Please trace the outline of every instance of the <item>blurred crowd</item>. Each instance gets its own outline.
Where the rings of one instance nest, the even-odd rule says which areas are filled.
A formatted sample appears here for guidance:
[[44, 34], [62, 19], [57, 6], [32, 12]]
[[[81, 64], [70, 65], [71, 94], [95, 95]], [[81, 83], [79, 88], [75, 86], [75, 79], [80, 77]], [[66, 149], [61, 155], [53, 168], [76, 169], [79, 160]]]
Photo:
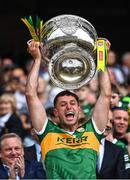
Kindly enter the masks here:
[[[39, 143], [32, 126], [31, 121], [29, 114], [25, 96], [25, 89], [27, 76], [33, 62], [31, 58], [27, 60], [24, 68], [19, 65], [15, 63], [13, 59], [9, 57], [5, 57], [0, 59], [0, 137], [7, 133], [16, 133], [22, 140], [23, 145], [25, 150], [25, 157], [28, 159], [33, 159], [34, 157], [31, 152], [32, 150], [32, 146], [36, 145], [37, 150], [40, 151]], [[119, 57], [118, 53], [113, 50], [109, 50], [108, 57], [107, 66], [109, 71], [112, 88], [110, 111], [109, 123], [104, 134], [105, 139], [122, 148], [124, 153], [125, 169], [130, 169], [130, 52], [126, 52]], [[47, 68], [42, 66], [39, 72], [38, 86], [37, 89], [38, 96], [46, 110], [47, 114], [49, 118], [54, 119], [53, 108], [53, 102], [54, 98], [62, 89], [54, 85], [51, 81]], [[81, 116], [79, 120], [81, 124], [85, 121], [90, 118], [92, 112], [100, 91], [98, 81], [98, 77], [96, 73], [95, 76], [90, 82], [90, 83], [78, 89], [73, 90], [78, 96], [80, 100], [80, 104], [82, 108]], [[98, 166], [98, 175], [100, 179], [101, 160]], [[40, 156], [35, 159], [40, 162]]]

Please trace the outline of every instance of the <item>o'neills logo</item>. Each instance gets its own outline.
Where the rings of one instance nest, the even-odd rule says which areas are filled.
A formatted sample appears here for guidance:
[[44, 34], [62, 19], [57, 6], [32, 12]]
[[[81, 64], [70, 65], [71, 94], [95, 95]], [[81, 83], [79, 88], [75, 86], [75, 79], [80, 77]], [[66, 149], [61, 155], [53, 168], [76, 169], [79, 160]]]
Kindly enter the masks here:
[[56, 145], [63, 144], [69, 146], [79, 146], [84, 144], [88, 144], [87, 140], [88, 138], [88, 136], [83, 136], [79, 138], [74, 138], [68, 137], [70, 138], [65, 138], [57, 137], [57, 141]]

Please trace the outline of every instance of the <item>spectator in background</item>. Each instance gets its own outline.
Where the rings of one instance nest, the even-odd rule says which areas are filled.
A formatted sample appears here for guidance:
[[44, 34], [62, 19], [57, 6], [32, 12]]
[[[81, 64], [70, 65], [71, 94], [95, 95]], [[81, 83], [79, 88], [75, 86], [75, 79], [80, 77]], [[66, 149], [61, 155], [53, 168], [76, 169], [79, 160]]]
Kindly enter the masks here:
[[125, 168], [124, 156], [123, 149], [109, 141], [109, 138], [107, 141], [107, 137], [112, 133], [113, 129], [113, 114], [110, 110], [109, 113], [108, 120], [104, 134], [104, 137], [102, 138], [99, 152], [98, 156], [97, 167], [97, 178], [100, 179], [126, 179], [127, 177], [126, 173]]
[[130, 75], [130, 52], [125, 52], [122, 56], [122, 58], [121, 59], [123, 72], [126, 78], [126, 83], [128, 79], [129, 79]]
[[24, 156], [24, 151], [21, 139], [20, 138], [17, 134], [13, 133], [9, 133], [4, 135], [0, 138], [0, 157], [1, 161], [0, 166], [0, 179], [45, 179], [45, 171], [43, 170], [42, 163], [34, 160], [30, 161], [25, 159]]
[[34, 140], [34, 144], [30, 146], [24, 148], [25, 155], [25, 159], [31, 160], [29, 161], [35, 160], [39, 162], [39, 161], [42, 162], [41, 148], [39, 139], [36, 133], [35, 132], [34, 128], [31, 129], [31, 133], [32, 135]]
[[113, 110], [113, 137], [111, 139], [112, 142], [118, 145], [124, 149], [124, 155], [125, 159], [126, 169], [129, 168], [130, 168], [130, 132], [127, 132], [128, 128], [129, 115], [127, 110], [121, 107], [115, 107]]
[[12, 69], [12, 71], [10, 77], [10, 79], [12, 87], [12, 91], [16, 99], [16, 103], [19, 116], [22, 122], [23, 130], [24, 128], [24, 134], [25, 132], [24, 136], [27, 136], [30, 131], [31, 127], [30, 118], [28, 112], [28, 110], [25, 96], [25, 92], [26, 78], [26, 74], [24, 70], [24, 69], [17, 65]]
[[121, 85], [125, 83], [125, 79], [122, 69], [121, 65], [119, 61], [117, 53], [113, 50], [111, 50], [108, 52], [108, 56], [107, 65], [110, 70], [111, 70], [116, 82], [116, 83]]
[[13, 132], [17, 134], [23, 139], [24, 137], [24, 132], [21, 120], [18, 114], [17, 113], [16, 100], [13, 94], [2, 94], [0, 97], [0, 136], [1, 136], [6, 133], [9, 133]]
[[13, 69], [11, 73], [10, 78], [12, 85], [12, 91], [13, 91], [16, 98], [17, 107], [19, 111], [21, 111], [23, 110], [21, 109], [26, 107], [27, 108], [26, 100], [25, 96], [25, 92], [26, 76], [25, 71], [21, 67], [16, 65]]
[[[126, 96], [123, 96], [120, 101], [120, 106], [124, 108], [128, 111], [128, 112], [130, 116], [130, 77], [128, 80], [127, 88], [127, 92]], [[129, 133], [130, 131], [130, 117], [129, 119]]]
[[116, 77], [112, 69], [113, 68], [108, 67], [109, 72], [110, 76], [110, 80], [112, 85], [115, 85], [118, 90], [122, 96], [124, 96], [128, 93], [127, 92], [126, 84], [119, 84], [116, 79]]
[[4, 91], [8, 91], [8, 88], [11, 92], [12, 90], [12, 85], [10, 79], [11, 73], [14, 66], [14, 65], [10, 66], [4, 66], [6, 67], [2, 66], [0, 69], [0, 78], [1, 76], [0, 81], [0, 90], [2, 94]]
[[[26, 136], [23, 143], [24, 143], [24, 146], [28, 146], [27, 147], [32, 145], [33, 142], [32, 137], [32, 133], [29, 133], [33, 130], [31, 130], [32, 128], [30, 116], [28, 110], [27, 112], [25, 108], [25, 112], [23, 108], [21, 113], [20, 111], [20, 116], [22, 121], [25, 132], [26, 132]], [[40, 75], [38, 78], [38, 82], [37, 91], [38, 97], [41, 102], [43, 105], [44, 106], [46, 107], [47, 100], [48, 94], [46, 94], [50, 92], [47, 92], [46, 82]]]
[[130, 97], [130, 78], [128, 78], [127, 83], [127, 94], [126, 95]]
[[94, 90], [90, 89], [90, 86], [89, 85], [85, 85], [79, 88], [80, 89], [75, 89], [74, 91], [79, 98], [80, 104], [81, 107], [85, 116], [85, 117], [89, 118], [92, 112], [94, 106], [97, 100], [97, 96], [96, 91], [94, 93]]
[[4, 88], [7, 82], [8, 83], [9, 83], [10, 77], [11, 72], [13, 67], [14, 67], [15, 64], [13, 58], [12, 58], [9, 56], [5, 56], [1, 58], [0, 74], [1, 79], [0, 77], [0, 85]]
[[4, 67], [8, 67], [14, 65], [15, 64], [13, 58], [12, 57], [7, 55], [8, 56], [3, 56], [2, 59], [1, 63], [2, 61], [2, 66]]
[[119, 91], [119, 90], [116, 85], [112, 84], [111, 88], [112, 86], [112, 93], [111, 97], [110, 106], [112, 108], [121, 106], [120, 105], [120, 103], [121, 95]]
[[113, 120], [114, 126], [114, 137], [123, 141], [127, 144], [127, 142], [124, 138], [124, 136], [127, 132], [128, 127], [129, 115], [127, 110], [121, 107], [115, 107], [113, 110], [113, 118], [114, 122]]
[[123, 96], [120, 100], [120, 107], [122, 107], [128, 111], [130, 115], [130, 96], [128, 94], [127, 96]]

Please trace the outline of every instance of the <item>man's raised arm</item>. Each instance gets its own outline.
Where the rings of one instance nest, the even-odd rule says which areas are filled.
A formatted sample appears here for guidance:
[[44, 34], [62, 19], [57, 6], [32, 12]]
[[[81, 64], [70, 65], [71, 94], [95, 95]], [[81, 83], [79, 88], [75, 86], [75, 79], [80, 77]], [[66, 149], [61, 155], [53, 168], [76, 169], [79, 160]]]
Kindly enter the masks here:
[[42, 127], [43, 127], [45, 122], [47, 119], [45, 110], [37, 95], [38, 78], [40, 65], [41, 65], [41, 53], [39, 47], [39, 42], [33, 41], [33, 40], [29, 43], [28, 44], [28, 50], [29, 52], [32, 56], [34, 60], [34, 61], [28, 76], [26, 86], [26, 95], [27, 103], [33, 127], [38, 131], [41, 131]]
[[103, 131], [106, 126], [108, 119], [108, 115], [110, 106], [111, 90], [111, 85], [108, 72], [107, 71], [105, 72], [100, 72], [99, 75], [99, 80], [100, 90], [100, 94], [95, 106], [93, 114], [93, 117], [97, 127], [100, 131]]
[[[93, 117], [97, 127], [100, 131], [103, 131], [105, 129], [108, 119], [108, 115], [110, 106], [111, 92], [111, 84], [109, 76], [109, 73], [107, 69], [105, 72], [99, 72], [99, 81], [100, 95], [96, 103], [93, 114]], [[106, 42], [107, 48], [108, 52], [110, 48], [110, 43], [108, 40]]]

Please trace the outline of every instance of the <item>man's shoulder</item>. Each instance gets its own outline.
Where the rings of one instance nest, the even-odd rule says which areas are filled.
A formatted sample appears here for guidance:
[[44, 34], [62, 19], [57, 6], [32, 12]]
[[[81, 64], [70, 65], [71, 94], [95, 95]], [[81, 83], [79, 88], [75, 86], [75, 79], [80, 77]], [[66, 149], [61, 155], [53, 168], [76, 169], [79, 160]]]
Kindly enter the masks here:
[[37, 134], [39, 138], [40, 142], [42, 142], [42, 141], [46, 136], [47, 134], [52, 133], [61, 133], [62, 131], [62, 129], [55, 123], [50, 119], [48, 119], [46, 125], [42, 128], [41, 132], [37, 133]]
[[127, 147], [126, 146], [126, 144], [121, 140], [117, 139], [116, 143], [115, 144], [123, 148]]
[[7, 179], [8, 177], [8, 175], [1, 161], [0, 162], [0, 179]]
[[35, 144], [33, 144], [33, 145], [25, 147], [24, 148], [25, 151], [29, 151], [30, 150], [35, 149]]
[[93, 123], [92, 118], [88, 119], [82, 126], [83, 127], [87, 130], [85, 131], [95, 131]]
[[0, 161], [0, 170], [3, 169], [4, 169], [3, 163]]
[[85, 119], [82, 124], [81, 126], [85, 126], [91, 124], [92, 124], [92, 118], [88, 118], [90, 119]]

